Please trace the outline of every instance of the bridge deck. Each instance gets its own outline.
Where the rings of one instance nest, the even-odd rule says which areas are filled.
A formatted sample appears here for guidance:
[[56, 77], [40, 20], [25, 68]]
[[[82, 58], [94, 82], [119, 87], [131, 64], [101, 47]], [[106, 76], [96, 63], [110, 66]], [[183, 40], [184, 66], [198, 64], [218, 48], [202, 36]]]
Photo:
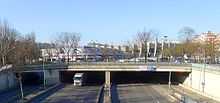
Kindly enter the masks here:
[[[191, 70], [192, 66], [189, 64], [167, 64], [151, 63], [145, 64], [147, 63], [76, 63], [72, 64], [68, 64], [70, 65], [62, 64], [54, 64], [44, 65], [44, 69], [47, 70], [51, 70], [68, 71], [147, 71], [164, 72], [170, 71], [183, 72], [191, 72]], [[27, 65], [25, 66], [19, 66], [14, 70], [18, 72], [20, 71], [23, 72], [38, 71], [42, 71], [43, 69], [43, 65]]]

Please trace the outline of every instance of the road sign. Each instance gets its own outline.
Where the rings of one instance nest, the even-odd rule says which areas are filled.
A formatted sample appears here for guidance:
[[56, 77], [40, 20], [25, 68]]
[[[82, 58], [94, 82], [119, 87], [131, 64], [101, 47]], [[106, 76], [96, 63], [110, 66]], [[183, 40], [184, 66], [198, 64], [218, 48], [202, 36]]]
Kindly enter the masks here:
[[156, 71], [156, 66], [152, 65], [148, 65], [150, 66], [139, 66], [139, 69], [149, 71]]

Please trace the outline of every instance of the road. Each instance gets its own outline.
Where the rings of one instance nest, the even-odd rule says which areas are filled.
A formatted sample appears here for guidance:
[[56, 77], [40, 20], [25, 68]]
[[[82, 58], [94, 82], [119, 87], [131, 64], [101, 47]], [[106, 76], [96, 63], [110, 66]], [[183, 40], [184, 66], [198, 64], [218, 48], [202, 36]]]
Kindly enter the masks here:
[[185, 100], [186, 103], [220, 103], [212, 99], [202, 96], [191, 91], [183, 88], [180, 86], [176, 85], [172, 85], [172, 89], [169, 89], [168, 85], [164, 84], [119, 84], [117, 85], [113, 85], [112, 88], [112, 103], [180, 103], [180, 100], [171, 96], [171, 94], [175, 93], [182, 94], [180, 95], [184, 96]]
[[164, 88], [165, 87], [159, 85], [143, 84], [120, 84], [122, 85], [113, 86], [112, 89], [112, 95], [113, 93], [112, 102], [115, 103], [176, 103], [176, 102], [168, 97], [168, 90]]
[[101, 86], [88, 86], [76, 87], [71, 84], [70, 84], [68, 85], [67, 85], [63, 88], [59, 90], [53, 94], [46, 98], [42, 101], [39, 102], [43, 103], [96, 103], [96, 99], [98, 98], [99, 91]]

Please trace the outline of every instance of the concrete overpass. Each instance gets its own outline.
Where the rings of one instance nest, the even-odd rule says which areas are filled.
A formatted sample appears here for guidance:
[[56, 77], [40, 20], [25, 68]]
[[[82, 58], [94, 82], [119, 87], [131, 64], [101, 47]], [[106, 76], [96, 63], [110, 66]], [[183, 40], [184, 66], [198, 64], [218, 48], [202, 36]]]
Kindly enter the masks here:
[[[59, 72], [62, 71], [84, 72], [100, 71], [105, 73], [105, 80], [106, 88], [110, 87], [111, 82], [110, 78], [111, 74], [111, 72], [165, 72], [171, 74], [173, 73], [171, 72], [182, 73], [186, 73], [188, 74], [186, 78], [184, 80], [182, 84], [183, 85], [190, 88], [196, 92], [200, 92], [199, 93], [209, 97], [220, 101], [219, 90], [218, 88], [220, 79], [220, 69], [218, 65], [214, 67], [210, 65], [194, 64], [183, 64], [161, 63], [115, 63], [111, 62], [107, 63], [100, 62], [96, 63], [90, 63], [92, 62], [86, 63], [87, 62], [83, 63], [79, 63], [61, 64], [47, 64], [43, 66], [44, 65], [33, 65], [15, 66], [10, 69], [10, 72], [41, 72], [45, 71], [46, 73], [46, 79], [52, 83], [59, 81]], [[168, 76], [167, 79], [169, 78], [170, 79]]]
[[16, 66], [13, 71], [16, 72], [39, 72], [45, 70], [51, 70], [68, 71], [111, 71], [145, 71], [164, 72], [191, 72], [192, 66], [191, 64], [179, 64], [161, 63], [115, 63], [111, 62], [107, 63], [108, 62], [94, 63], [89, 62], [87, 63], [80, 63], [62, 64], [49, 64], [42, 66], [44, 65], [30, 65], [20, 66]]
[[45, 70], [48, 71], [71, 71], [80, 72], [97, 71], [101, 71], [105, 72], [105, 87], [108, 88], [110, 87], [111, 83], [111, 72], [117, 72], [121, 71], [128, 72], [169, 72], [169, 86], [171, 83], [171, 76], [172, 72], [191, 72], [191, 64], [179, 64], [161, 63], [124, 63], [106, 62], [97, 63], [87, 62], [83, 62], [85, 63], [80, 63], [62, 64], [57, 64], [39, 65], [33, 65], [17, 66], [14, 68], [14, 72], [41, 72]]

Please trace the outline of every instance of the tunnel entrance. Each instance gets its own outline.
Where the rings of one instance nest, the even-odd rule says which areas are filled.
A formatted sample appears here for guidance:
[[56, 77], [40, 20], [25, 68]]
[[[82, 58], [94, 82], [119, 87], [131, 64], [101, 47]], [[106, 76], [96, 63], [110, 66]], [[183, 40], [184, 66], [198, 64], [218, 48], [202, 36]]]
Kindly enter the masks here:
[[86, 85], [100, 85], [104, 84], [105, 78], [105, 72], [84, 72], [76, 71], [78, 72], [70, 71], [60, 71], [60, 80], [61, 82], [66, 84], [70, 84], [74, 83], [73, 78], [76, 73], [84, 73], [86, 77], [85, 84]]
[[[168, 84], [169, 80], [169, 72], [152, 72], [146, 71], [148, 72], [144, 71], [146, 72], [111, 72], [111, 82], [117, 84], [122, 84], [137, 83], [141, 83], [158, 84]], [[171, 79], [171, 83], [174, 85], [181, 83], [183, 83], [183, 82], [185, 79], [189, 74], [190, 73], [178, 72], [172, 72]]]
[[71, 71], [61, 71], [59, 72], [60, 74], [60, 82], [65, 83], [73, 83], [73, 78], [75, 74], [75, 72]]
[[23, 72], [22, 74], [21, 72], [22, 79], [22, 83], [24, 86], [29, 85], [39, 85], [43, 84], [43, 72]]

